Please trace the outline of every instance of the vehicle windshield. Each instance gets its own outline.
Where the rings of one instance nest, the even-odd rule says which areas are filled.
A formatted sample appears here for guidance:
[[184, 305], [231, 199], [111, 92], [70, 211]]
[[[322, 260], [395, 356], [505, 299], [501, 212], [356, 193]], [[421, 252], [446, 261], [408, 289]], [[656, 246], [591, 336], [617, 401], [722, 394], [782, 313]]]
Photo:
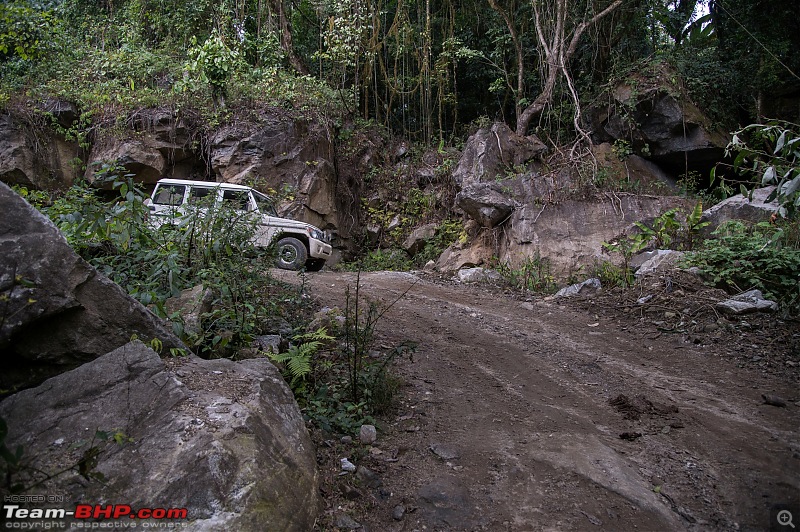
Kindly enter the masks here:
[[273, 204], [270, 198], [256, 191], [253, 191], [253, 196], [255, 199], [258, 206], [258, 210], [263, 214], [274, 217], [277, 217], [277, 213]]

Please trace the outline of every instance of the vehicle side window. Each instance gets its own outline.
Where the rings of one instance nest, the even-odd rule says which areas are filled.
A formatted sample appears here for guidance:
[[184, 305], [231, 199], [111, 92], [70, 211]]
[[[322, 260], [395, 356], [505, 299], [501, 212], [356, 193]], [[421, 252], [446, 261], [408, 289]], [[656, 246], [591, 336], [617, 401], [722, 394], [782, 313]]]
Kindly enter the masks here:
[[213, 199], [217, 192], [217, 188], [207, 187], [192, 186], [189, 197], [189, 204], [195, 205], [201, 203], [213, 203]]
[[158, 191], [153, 200], [154, 204], [176, 206], [182, 205], [185, 191], [185, 186], [181, 185], [167, 185], [163, 186], [159, 186]]
[[253, 192], [253, 197], [255, 198], [258, 209], [261, 213], [269, 216], [276, 217], [277, 213], [274, 206], [269, 198], [257, 192]]
[[248, 191], [236, 190], [223, 190], [223, 205], [236, 210], [242, 210], [246, 211], [250, 210], [249, 193]]

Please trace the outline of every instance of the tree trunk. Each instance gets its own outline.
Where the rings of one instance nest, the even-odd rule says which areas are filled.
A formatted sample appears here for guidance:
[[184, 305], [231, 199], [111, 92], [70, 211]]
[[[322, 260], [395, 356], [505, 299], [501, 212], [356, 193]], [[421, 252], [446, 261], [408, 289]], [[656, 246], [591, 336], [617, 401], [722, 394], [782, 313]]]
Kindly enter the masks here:
[[[533, 102], [522, 111], [517, 122], [516, 133], [521, 136], [526, 135], [532, 121], [542, 113], [546, 106], [551, 103], [556, 82], [560, 73], [566, 73], [566, 67], [577, 49], [578, 42], [585, 30], [610, 13], [622, 4], [623, 0], [615, 0], [602, 11], [596, 14], [590, 19], [581, 23], [575, 27], [570, 38], [567, 29], [569, 0], [552, 0], [555, 7], [555, 16], [547, 20], [540, 15], [539, 0], [532, 0], [534, 15], [534, 21], [539, 44], [545, 63], [546, 78], [542, 90]], [[551, 22], [549, 27], [543, 26], [543, 19]]]
[[297, 72], [303, 75], [309, 74], [309, 71], [301, 59], [294, 51], [291, 29], [288, 18], [287, 18], [282, 0], [269, 0], [270, 8], [273, 14], [277, 15], [280, 28], [281, 38], [281, 46], [286, 54], [290, 64]]

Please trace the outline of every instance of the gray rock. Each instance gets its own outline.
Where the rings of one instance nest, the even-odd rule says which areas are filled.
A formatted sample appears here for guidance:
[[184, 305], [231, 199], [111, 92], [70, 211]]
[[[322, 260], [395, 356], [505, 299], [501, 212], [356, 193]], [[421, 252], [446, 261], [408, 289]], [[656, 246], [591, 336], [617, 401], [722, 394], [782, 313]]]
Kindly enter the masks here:
[[280, 213], [302, 221], [308, 222], [325, 229], [338, 228], [341, 235], [345, 225], [339, 223], [336, 189], [338, 182], [334, 164], [335, 154], [328, 130], [320, 123], [273, 114], [265, 114], [255, 121], [226, 125], [217, 130], [210, 140], [209, 159], [213, 171], [220, 181], [243, 184], [248, 181], [256, 180], [261, 187], [279, 190], [288, 185], [294, 192], [293, 199], [279, 206]]
[[724, 313], [733, 314], [741, 314], [759, 311], [776, 311], [778, 308], [778, 303], [764, 299], [762, 292], [759, 290], [751, 290], [716, 304], [716, 308]]
[[356, 466], [347, 458], [341, 458], [340, 461], [342, 470], [348, 472], [355, 472], [356, 470]]
[[472, 268], [462, 269], [458, 271], [458, 278], [461, 283], [474, 283], [498, 281], [502, 280], [502, 276], [496, 271], [477, 267], [479, 268]]
[[460, 454], [458, 450], [451, 446], [444, 444], [436, 443], [432, 443], [429, 448], [435, 455], [444, 460], [454, 460], [460, 458]]
[[752, 200], [747, 196], [739, 194], [726, 199], [708, 209], [703, 212], [702, 220], [711, 224], [703, 229], [704, 233], [709, 234], [726, 221], [735, 220], [741, 220], [754, 223], [767, 220], [778, 211], [779, 205], [776, 201], [766, 202], [768, 196], [775, 190], [774, 186], [756, 189], [752, 193]]
[[669, 269], [684, 256], [683, 252], [671, 250], [655, 250], [648, 259], [644, 261], [636, 271], [635, 276], [639, 278]]
[[378, 475], [369, 469], [363, 466], [358, 466], [355, 475], [356, 477], [362, 484], [364, 486], [371, 489], [377, 489], [383, 485], [382, 480]]
[[463, 153], [452, 175], [458, 185], [463, 186], [484, 180], [493, 180], [506, 175], [507, 171], [513, 171], [517, 168], [541, 157], [547, 150], [547, 146], [535, 136], [519, 137], [505, 123], [495, 123], [489, 128], [482, 128], [468, 139]]
[[360, 427], [359, 439], [362, 444], [368, 445], [373, 444], [377, 440], [377, 436], [376, 427], [372, 425], [366, 424]]
[[428, 272], [437, 270], [436, 269], [436, 262], [433, 260], [429, 260], [424, 266], [424, 271], [428, 271]]
[[283, 342], [281, 335], [261, 335], [254, 338], [253, 345], [260, 350], [268, 353], [272, 353], [276, 354], [280, 352]]
[[348, 530], [359, 530], [363, 526], [349, 516], [345, 514], [341, 514], [337, 516], [335, 522], [335, 526], [338, 528]]
[[52, 376], [74, 368], [128, 343], [133, 335], [146, 341], [156, 338], [162, 342], [165, 352], [172, 348], [188, 349], [161, 320], [78, 256], [69, 246], [61, 233], [50, 221], [4, 184], [0, 184], [0, 293], [8, 298], [3, 310], [5, 319], [0, 320], [0, 351], [4, 370], [0, 378], [0, 388], [10, 390], [33, 386]]
[[556, 293], [554, 297], [565, 298], [577, 296], [588, 296], [593, 295], [600, 291], [602, 288], [600, 280], [596, 278], [592, 278], [585, 281], [563, 288]]
[[434, 237], [438, 228], [438, 224], [430, 223], [421, 226], [415, 229], [403, 243], [403, 247], [412, 257], [423, 250], [428, 241]]
[[484, 227], [491, 228], [507, 220], [515, 208], [515, 201], [504, 192], [498, 183], [474, 183], [464, 187], [456, 196], [456, 204], [474, 220]]
[[728, 139], [726, 133], [717, 127], [688, 99], [675, 94], [674, 87], [655, 85], [645, 90], [621, 81], [612, 91], [613, 103], [602, 103], [589, 110], [588, 114], [595, 143], [623, 140], [630, 142], [634, 151], [642, 153], [646, 151], [649, 159], [664, 167], [679, 167], [685, 163], [686, 158], [699, 167], [710, 167], [722, 158]]
[[104, 188], [111, 188], [111, 183], [97, 183], [97, 172], [106, 161], [115, 161], [119, 165], [124, 166], [128, 173], [132, 173], [138, 182], [153, 184], [166, 175], [169, 167], [168, 157], [159, 150], [159, 143], [152, 135], [144, 134], [145, 135], [117, 138], [110, 135], [94, 145], [90, 154], [85, 177], [89, 183]]
[[[46, 482], [46, 493], [65, 496], [65, 500], [125, 501], [135, 507], [162, 507], [167, 500], [171, 506], [188, 508], [192, 530], [237, 530], [259, 532], [266, 530], [311, 530], [319, 507], [318, 475], [314, 450], [295, 400], [276, 368], [264, 358], [237, 362], [224, 359], [204, 360], [191, 356], [164, 361], [138, 340], [71, 371], [49, 379], [39, 387], [21, 391], [0, 402], [0, 415], [8, 422], [7, 446], [22, 445], [34, 468], [50, 472], [61, 470], [76, 462], [89, 448], [96, 429], [122, 435], [123, 444], [94, 442], [100, 451], [94, 470], [105, 476], [105, 482], [87, 481], [74, 469]], [[64, 446], [50, 445], [62, 439]]]
[[198, 285], [192, 288], [184, 290], [177, 296], [170, 298], [165, 302], [165, 307], [167, 312], [171, 317], [174, 313], [178, 313], [183, 322], [184, 332], [187, 336], [197, 336], [202, 334], [202, 315], [211, 311], [214, 300], [214, 292], [210, 289], [205, 289], [202, 285]]
[[34, 133], [37, 137], [41, 135], [35, 144], [29, 138], [33, 134], [24, 121], [10, 115], [0, 113], [0, 181], [10, 184], [15, 184], [47, 190], [62, 188], [71, 184], [78, 174], [76, 167], [71, 164], [81, 152], [76, 141], [67, 141], [62, 137], [48, 131]]
[[405, 506], [403, 505], [396, 505], [393, 509], [392, 513], [392, 517], [393, 519], [398, 521], [402, 520], [405, 514], [406, 510]]
[[419, 518], [434, 529], [459, 530], [471, 530], [477, 528], [478, 520], [473, 514], [475, 507], [474, 501], [470, 498], [468, 490], [457, 478], [449, 476], [442, 476], [428, 484], [422, 486], [417, 493], [419, 509]]

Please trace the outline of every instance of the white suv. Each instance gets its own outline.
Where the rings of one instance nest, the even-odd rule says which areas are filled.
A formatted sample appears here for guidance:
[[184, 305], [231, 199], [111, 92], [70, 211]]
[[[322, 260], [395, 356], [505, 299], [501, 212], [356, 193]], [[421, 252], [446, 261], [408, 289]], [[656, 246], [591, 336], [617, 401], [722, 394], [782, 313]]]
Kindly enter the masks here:
[[151, 218], [156, 226], [161, 226], [177, 216], [183, 216], [187, 211], [186, 206], [196, 205], [212, 199], [215, 205], [223, 206], [237, 210], [260, 214], [255, 235], [255, 245], [259, 247], [268, 247], [275, 241], [278, 255], [277, 266], [283, 269], [298, 270], [304, 267], [309, 271], [319, 271], [331, 255], [332, 249], [329, 236], [317, 227], [306, 223], [279, 217], [270, 198], [247, 186], [215, 182], [172, 179], [163, 179], [158, 181], [150, 199], [145, 201], [151, 212]]

